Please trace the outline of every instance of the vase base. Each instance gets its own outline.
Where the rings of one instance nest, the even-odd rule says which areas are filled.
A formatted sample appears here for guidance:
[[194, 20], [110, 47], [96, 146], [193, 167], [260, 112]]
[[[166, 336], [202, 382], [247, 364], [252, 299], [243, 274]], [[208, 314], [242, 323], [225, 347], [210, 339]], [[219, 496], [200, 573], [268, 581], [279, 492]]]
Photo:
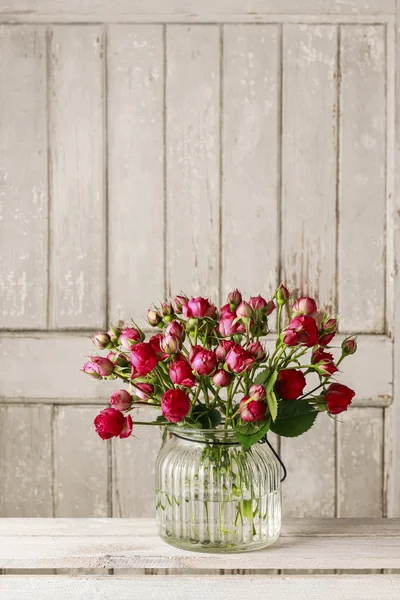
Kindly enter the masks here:
[[222, 544], [216, 545], [211, 542], [207, 543], [203, 542], [178, 539], [173, 537], [163, 536], [159, 537], [166, 543], [177, 548], [193, 552], [217, 554], [226, 554], [250, 552], [260, 550], [269, 546], [276, 542], [279, 538], [279, 534], [275, 537], [266, 539], [261, 541], [239, 544]]

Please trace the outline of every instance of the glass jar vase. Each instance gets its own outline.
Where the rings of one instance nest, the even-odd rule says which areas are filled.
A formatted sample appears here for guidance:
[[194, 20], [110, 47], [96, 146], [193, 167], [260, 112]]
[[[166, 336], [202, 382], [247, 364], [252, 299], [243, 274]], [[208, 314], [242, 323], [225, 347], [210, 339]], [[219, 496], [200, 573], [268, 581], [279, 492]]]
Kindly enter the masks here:
[[235, 431], [222, 429], [204, 430], [170, 427], [166, 440], [159, 452], [156, 463], [156, 515], [158, 532], [162, 539], [172, 545], [188, 550], [206, 552], [238, 552], [258, 549], [271, 544], [279, 537], [281, 522], [280, 464], [267, 443], [256, 443], [247, 451], [238, 443]]

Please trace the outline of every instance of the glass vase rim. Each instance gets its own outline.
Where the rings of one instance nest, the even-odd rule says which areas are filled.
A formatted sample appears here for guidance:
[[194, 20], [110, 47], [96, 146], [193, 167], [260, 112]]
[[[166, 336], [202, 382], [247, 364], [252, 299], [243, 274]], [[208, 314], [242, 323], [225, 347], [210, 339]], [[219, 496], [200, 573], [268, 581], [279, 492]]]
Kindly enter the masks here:
[[240, 445], [240, 442], [238, 441], [236, 431], [233, 429], [214, 428], [206, 429], [201, 429], [172, 425], [168, 426], [168, 430], [174, 437], [191, 442], [195, 442], [209, 444], [233, 446]]

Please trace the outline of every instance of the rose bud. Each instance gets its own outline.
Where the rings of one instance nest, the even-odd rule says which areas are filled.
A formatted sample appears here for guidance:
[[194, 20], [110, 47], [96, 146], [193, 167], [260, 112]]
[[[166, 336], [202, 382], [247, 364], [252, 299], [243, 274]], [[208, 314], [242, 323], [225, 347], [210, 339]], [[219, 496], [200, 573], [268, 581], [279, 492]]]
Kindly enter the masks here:
[[317, 311], [317, 308], [315, 300], [309, 297], [301, 297], [293, 303], [293, 311], [298, 314], [301, 314], [311, 316], [315, 315]]
[[162, 413], [168, 421], [174, 423], [182, 421], [188, 413], [191, 405], [188, 396], [183, 391], [178, 388], [174, 389], [171, 389], [164, 393], [161, 403]]
[[117, 410], [122, 411], [128, 410], [130, 408], [132, 401], [132, 397], [126, 390], [122, 389], [115, 392], [111, 395], [110, 402], [112, 407]]
[[338, 369], [334, 363], [332, 354], [324, 351], [323, 348], [320, 347], [313, 351], [311, 359], [311, 363], [317, 366], [317, 372], [324, 376], [329, 376], [334, 374]]
[[147, 312], [147, 322], [152, 326], [157, 326], [162, 320], [162, 319], [158, 311], [151, 309], [150, 308]]
[[235, 343], [228, 352], [226, 358], [226, 364], [229, 370], [236, 373], [240, 373], [247, 369], [248, 370], [253, 366], [255, 362], [255, 358], [241, 346]]
[[213, 374], [212, 379], [214, 384], [219, 387], [226, 387], [230, 385], [232, 378], [232, 376], [224, 370], [220, 369]]
[[100, 349], [105, 349], [111, 345], [111, 339], [108, 333], [104, 332], [99, 332], [95, 334], [94, 334], [92, 338], [93, 343]]
[[249, 397], [253, 400], [257, 401], [261, 401], [265, 399], [266, 397], [266, 393], [265, 389], [263, 385], [254, 384], [250, 387], [249, 392]]
[[196, 383], [196, 379], [191, 367], [186, 360], [177, 360], [172, 363], [169, 369], [169, 375], [171, 380], [174, 384], [189, 388], [193, 387]]
[[228, 303], [224, 305], [219, 309], [219, 317], [221, 317], [226, 313], [233, 314], [235, 317], [236, 315], [236, 306], [235, 308], [231, 308], [231, 305]]
[[144, 342], [140, 342], [130, 348], [130, 359], [132, 364], [135, 368], [137, 373], [140, 375], [145, 375], [152, 371], [155, 367], [157, 363], [156, 355], [152, 347], [149, 343]]
[[[110, 376], [114, 369], [114, 364], [107, 358], [102, 357], [98, 356], [93, 356], [89, 357], [89, 361], [84, 365], [83, 370], [87, 373], [93, 376], [95, 374], [101, 377], [105, 377]], [[99, 378], [98, 376], [94, 378]]]
[[95, 379], [101, 379], [102, 377], [98, 373], [95, 366], [91, 361], [87, 361], [83, 366], [82, 371]]
[[347, 355], [351, 355], [355, 353], [357, 349], [357, 344], [356, 337], [354, 336], [350, 336], [343, 341], [341, 346], [343, 354]]
[[292, 319], [287, 328], [283, 332], [282, 337], [284, 345], [290, 346], [303, 345], [307, 347], [311, 347], [317, 344], [318, 340], [318, 329], [315, 320], [309, 316], [299, 315]]
[[[215, 369], [217, 365], [217, 358], [215, 352], [207, 350], [202, 348], [202, 349], [195, 352], [195, 354], [191, 354], [190, 360], [190, 364], [193, 370], [200, 376], [206, 375], [210, 375]], [[192, 349], [193, 352], [193, 346]]]
[[323, 321], [319, 334], [318, 341], [321, 346], [325, 346], [329, 344], [335, 336], [336, 332], [337, 324], [337, 320], [333, 318], [328, 319]]
[[275, 294], [275, 298], [276, 298], [279, 305], [283, 306], [289, 298], [289, 293], [287, 288], [281, 283], [278, 287]]
[[110, 352], [107, 354], [107, 358], [114, 364], [116, 364], [123, 367], [128, 366], [130, 363], [128, 357], [123, 353], [118, 351], [116, 352]]
[[156, 356], [157, 361], [162, 361], [169, 357], [169, 354], [166, 353], [161, 350], [161, 342], [164, 336], [160, 333], [153, 336], [149, 339], [149, 343], [153, 350]]
[[246, 330], [244, 326], [238, 322], [235, 323], [236, 318], [237, 318], [235, 314], [230, 312], [225, 312], [220, 318], [218, 329], [219, 332], [222, 337], [229, 337], [238, 333], [245, 333]]
[[142, 341], [142, 337], [138, 329], [134, 328], [126, 328], [122, 330], [120, 335], [119, 342], [125, 349], [130, 350], [131, 346], [136, 343]]
[[177, 321], [173, 321], [166, 327], [165, 334], [166, 335], [173, 335], [183, 340], [185, 334], [185, 330], [182, 324], [181, 324]]
[[219, 362], [224, 362], [226, 358], [227, 353], [230, 349], [230, 348], [236, 344], [232, 341], [228, 340], [222, 340], [219, 344], [215, 350], [216, 355]]
[[242, 300], [242, 296], [239, 290], [235, 289], [228, 294], [227, 300], [231, 310], [234, 311], [236, 307], [240, 304]]
[[187, 296], [183, 295], [178, 295], [174, 297], [175, 307], [175, 311], [177, 314], [181, 314], [183, 305], [187, 304], [188, 300], [189, 300]]
[[113, 344], [117, 344], [118, 342], [119, 336], [121, 333], [121, 328], [114, 326], [110, 326], [107, 333], [110, 337], [111, 341]]
[[237, 316], [239, 316], [245, 318], [249, 318], [252, 316], [253, 312], [252, 308], [247, 302], [243, 301], [239, 304], [239, 305], [236, 311]]
[[130, 436], [132, 432], [132, 419], [129, 414], [126, 418], [120, 411], [113, 408], [106, 408], [99, 413], [94, 420], [95, 429], [99, 436], [104, 440], [114, 437], [126, 438]]
[[254, 422], [264, 420], [266, 415], [266, 406], [265, 402], [252, 400], [251, 401], [250, 396], [245, 396], [240, 402], [239, 406], [241, 419], [246, 422]]
[[182, 307], [183, 315], [187, 318], [198, 318], [213, 317], [217, 311], [216, 307], [209, 302], [209, 300], [201, 297], [192, 298]]
[[325, 396], [325, 401], [328, 411], [332, 414], [338, 414], [342, 412], [347, 410], [348, 406], [350, 405], [355, 394], [353, 390], [342, 384], [334, 383], [329, 386]]
[[161, 349], [164, 352], [168, 354], [173, 354], [177, 353], [181, 349], [182, 343], [180, 338], [174, 335], [170, 335], [166, 334], [163, 338], [160, 343]]
[[172, 305], [170, 302], [166, 302], [161, 304], [160, 313], [161, 316], [164, 317], [168, 317], [173, 315], [174, 314], [174, 310]]
[[253, 309], [258, 310], [262, 310], [266, 308], [267, 306], [267, 301], [260, 295], [259, 295], [255, 297], [250, 297], [250, 304]]
[[259, 341], [257, 341], [252, 343], [248, 346], [247, 351], [257, 360], [262, 360], [266, 358], [266, 354], [264, 350], [264, 349]]
[[275, 384], [275, 390], [282, 400], [294, 400], [302, 395], [306, 383], [306, 379], [303, 373], [300, 370], [290, 369], [279, 371], [277, 380]]
[[154, 392], [154, 387], [152, 384], [146, 383], [136, 383], [135, 386], [135, 395], [142, 399], [142, 400], [147, 401], [149, 398]]

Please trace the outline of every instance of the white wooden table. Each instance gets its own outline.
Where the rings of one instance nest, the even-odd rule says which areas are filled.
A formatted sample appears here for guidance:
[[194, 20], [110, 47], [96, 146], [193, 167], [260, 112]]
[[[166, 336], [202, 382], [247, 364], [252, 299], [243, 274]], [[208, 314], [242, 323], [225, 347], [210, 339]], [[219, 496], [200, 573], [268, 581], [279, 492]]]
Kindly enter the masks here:
[[[279, 541], [268, 549], [251, 553], [224, 555], [191, 553], [170, 547], [157, 538], [154, 520], [138, 519], [0, 519], [0, 568], [6, 573], [0, 576], [0, 600], [96, 600], [189, 599], [216, 600], [239, 598], [291, 600], [296, 597], [302, 600], [362, 600], [400, 600], [400, 575], [382, 570], [400, 570], [400, 519], [306, 519], [286, 521]], [[170, 569], [167, 575], [147, 575], [142, 569]], [[259, 572], [221, 576], [221, 569]], [[55, 570], [52, 574], [42, 575], [35, 573], [44, 569]], [[318, 570], [318, 573], [304, 575], [304, 570]], [[379, 571], [360, 575], [359, 570]], [[270, 574], [277, 569], [284, 574]], [[30, 571], [22, 576], [20, 570]]]

